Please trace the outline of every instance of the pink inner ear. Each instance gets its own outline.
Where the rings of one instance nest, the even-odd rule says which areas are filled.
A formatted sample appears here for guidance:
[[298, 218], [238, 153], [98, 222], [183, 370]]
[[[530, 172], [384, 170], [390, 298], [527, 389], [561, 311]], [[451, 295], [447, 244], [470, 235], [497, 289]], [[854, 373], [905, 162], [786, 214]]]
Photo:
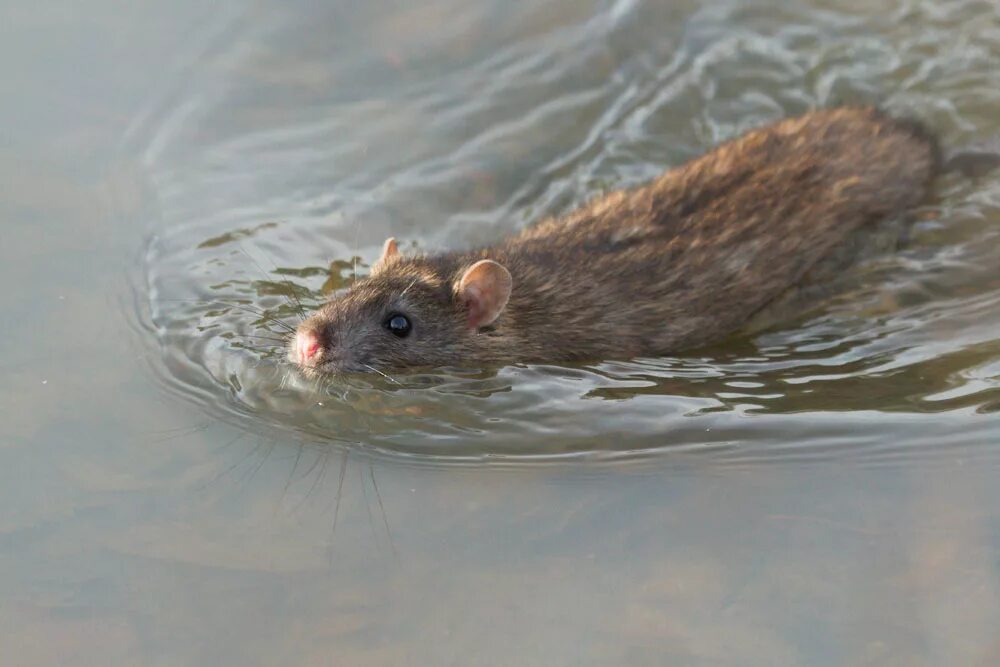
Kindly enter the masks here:
[[372, 266], [372, 272], [376, 273], [383, 269], [387, 264], [395, 259], [399, 256], [398, 246], [395, 238], [391, 237], [384, 242], [383, 247], [382, 254], [378, 260]]
[[483, 325], [478, 323], [485, 319], [486, 311], [483, 296], [480, 289], [474, 285], [469, 285], [465, 288], [464, 295], [468, 310], [468, 325], [472, 328], [478, 328]]
[[508, 302], [512, 285], [511, 275], [506, 268], [491, 260], [480, 260], [466, 271], [459, 284], [459, 292], [468, 309], [468, 326], [475, 329], [488, 325], [496, 320]]
[[381, 259], [384, 260], [391, 258], [398, 254], [398, 245], [396, 240], [393, 236], [384, 241], [382, 255]]

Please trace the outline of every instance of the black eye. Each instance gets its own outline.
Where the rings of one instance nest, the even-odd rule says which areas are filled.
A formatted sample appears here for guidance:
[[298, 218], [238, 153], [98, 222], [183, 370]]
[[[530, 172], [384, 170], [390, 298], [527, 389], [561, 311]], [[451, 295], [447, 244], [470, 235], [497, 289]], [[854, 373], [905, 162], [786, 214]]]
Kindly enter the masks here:
[[411, 324], [409, 319], [405, 316], [401, 314], [391, 314], [385, 322], [386, 328], [397, 337], [404, 338], [411, 332]]

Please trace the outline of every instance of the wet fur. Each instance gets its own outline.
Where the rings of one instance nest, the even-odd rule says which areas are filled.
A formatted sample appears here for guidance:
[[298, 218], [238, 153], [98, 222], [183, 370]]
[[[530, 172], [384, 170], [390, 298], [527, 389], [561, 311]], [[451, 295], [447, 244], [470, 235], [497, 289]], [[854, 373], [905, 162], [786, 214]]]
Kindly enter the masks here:
[[[548, 219], [493, 247], [392, 260], [323, 307], [301, 326], [320, 335], [324, 346], [317, 369], [339, 371], [446, 365], [494, 365], [518, 361], [548, 362], [662, 355], [710, 343], [731, 334], [802, 281], [807, 272], [862, 227], [905, 214], [924, 198], [939, 161], [935, 140], [916, 123], [896, 120], [871, 108], [842, 108], [814, 112], [752, 131], [636, 189], [610, 193], [561, 218]], [[493, 325], [477, 332], [466, 328], [465, 308], [455, 289], [465, 269], [484, 257], [506, 266], [514, 280], [508, 305]], [[384, 329], [383, 321], [390, 312], [403, 312], [414, 322], [410, 337], [398, 340]]]

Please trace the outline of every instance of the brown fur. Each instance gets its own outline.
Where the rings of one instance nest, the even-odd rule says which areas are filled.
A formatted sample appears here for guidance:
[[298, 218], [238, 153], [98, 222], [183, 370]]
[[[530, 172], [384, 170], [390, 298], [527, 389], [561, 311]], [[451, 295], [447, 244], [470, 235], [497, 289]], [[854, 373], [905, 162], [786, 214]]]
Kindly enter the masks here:
[[[359, 281], [348, 293], [329, 302], [300, 327], [318, 334], [324, 346], [312, 368], [322, 371], [346, 371], [444, 365], [492, 365], [518, 361], [545, 362], [604, 359], [666, 354], [710, 343], [732, 333], [802, 280], [807, 271], [860, 228], [904, 213], [923, 199], [938, 162], [936, 143], [915, 124], [898, 121], [870, 108], [844, 108], [814, 112], [755, 130], [636, 189], [610, 193], [561, 218], [548, 219], [493, 247], [412, 258], [397, 256], [382, 261], [370, 277]], [[456, 290], [465, 271], [478, 260], [489, 258], [508, 268], [514, 286], [506, 306], [492, 325], [478, 331], [467, 326], [467, 306]], [[403, 312], [414, 323], [410, 337], [398, 339], [384, 328], [384, 319], [392, 312]]]

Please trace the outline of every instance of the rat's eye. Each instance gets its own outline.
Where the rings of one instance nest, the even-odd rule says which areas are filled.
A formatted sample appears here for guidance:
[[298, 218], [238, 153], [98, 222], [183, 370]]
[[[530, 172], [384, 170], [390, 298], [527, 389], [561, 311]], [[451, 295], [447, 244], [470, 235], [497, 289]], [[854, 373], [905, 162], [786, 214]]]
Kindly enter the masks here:
[[411, 321], [405, 316], [399, 313], [390, 315], [384, 323], [387, 329], [396, 336], [402, 338], [406, 337], [411, 332]]

